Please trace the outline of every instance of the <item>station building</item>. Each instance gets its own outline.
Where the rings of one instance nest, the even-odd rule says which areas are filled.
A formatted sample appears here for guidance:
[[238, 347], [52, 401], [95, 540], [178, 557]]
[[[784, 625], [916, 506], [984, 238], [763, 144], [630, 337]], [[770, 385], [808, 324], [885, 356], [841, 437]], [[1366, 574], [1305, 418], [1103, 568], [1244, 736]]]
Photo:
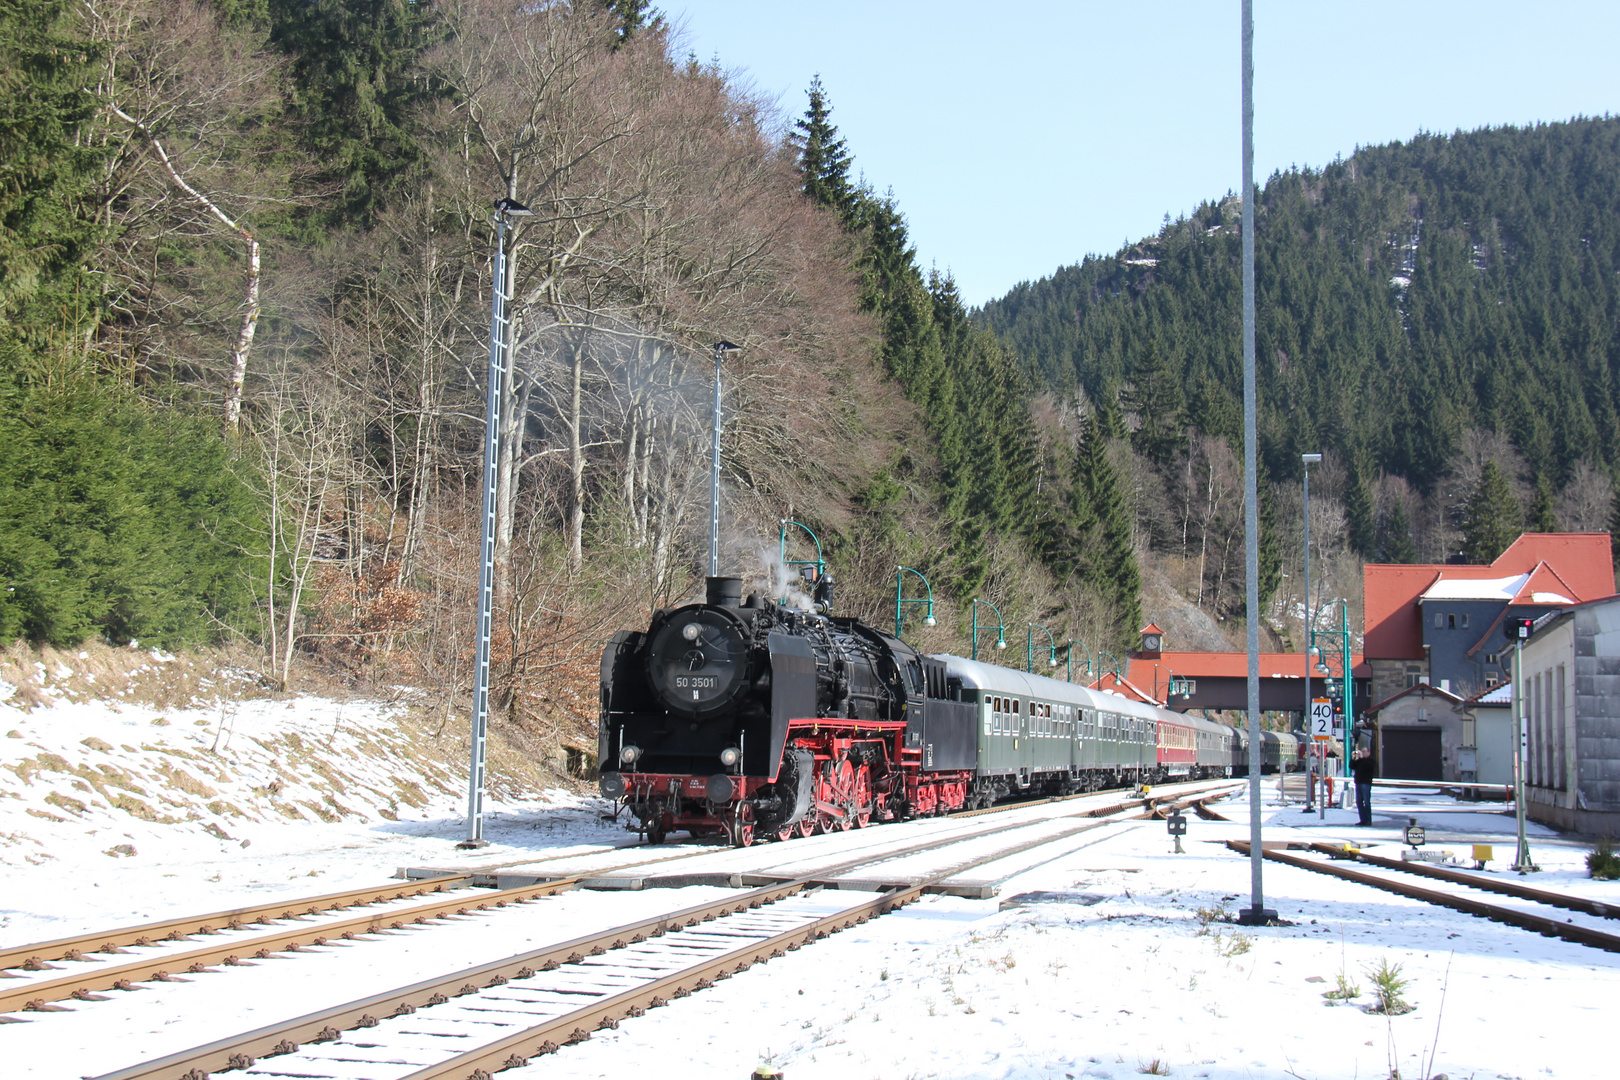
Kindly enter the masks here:
[[1537, 617], [1562, 608], [1616, 594], [1609, 533], [1525, 533], [1490, 564], [1368, 564], [1364, 569], [1364, 652], [1371, 680], [1370, 700], [1379, 704], [1422, 682], [1466, 699], [1510, 679], [1504, 620], [1512, 616]]
[[1524, 642], [1520, 665], [1527, 744], [1526, 781], [1526, 815], [1537, 821], [1594, 836], [1620, 836], [1620, 596], [1613, 595], [1575, 605], [1538, 619], [1532, 636]]
[[1503, 737], [1511, 744], [1511, 696], [1492, 694], [1511, 681], [1512, 644], [1504, 631], [1511, 617], [1541, 618], [1583, 603], [1615, 595], [1613, 557], [1608, 533], [1526, 533], [1490, 564], [1397, 565], [1369, 563], [1364, 570], [1364, 652], [1372, 690], [1366, 716], [1376, 722], [1381, 776], [1395, 778], [1490, 783], [1511, 782], [1511, 746], [1503, 761]]

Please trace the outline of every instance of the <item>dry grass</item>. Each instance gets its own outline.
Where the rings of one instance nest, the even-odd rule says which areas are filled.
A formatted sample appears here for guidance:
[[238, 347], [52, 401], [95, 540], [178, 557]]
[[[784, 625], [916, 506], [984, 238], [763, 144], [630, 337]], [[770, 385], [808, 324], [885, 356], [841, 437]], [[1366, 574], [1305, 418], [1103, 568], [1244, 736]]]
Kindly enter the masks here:
[[[183, 653], [162, 661], [146, 650], [91, 644], [71, 651], [14, 644], [0, 649], [0, 677], [16, 688], [9, 703], [29, 710], [59, 701], [101, 700], [115, 707], [126, 702], [162, 711], [218, 700], [222, 718], [198, 723], [218, 727], [234, 701], [248, 699], [293, 700], [294, 694], [314, 694], [334, 700], [376, 700], [376, 694], [357, 694], [341, 684], [342, 674], [309, 664], [295, 671], [287, 692], [275, 692], [256, 674], [258, 659], [250, 651], [235, 647]], [[430, 806], [430, 792], [463, 790], [470, 726], [460, 700], [439, 698], [435, 708], [405, 708], [395, 721], [404, 739], [387, 746], [363, 741], [357, 753], [379, 757], [392, 752], [404, 758], [364, 791], [310, 734], [288, 733], [276, 750], [286, 768], [255, 791], [278, 816], [297, 821], [339, 821], [357, 812], [344, 804], [366, 795], [396, 811]], [[153, 770], [139, 779], [113, 764], [94, 767], [23, 742], [3, 765], [25, 782], [51, 789], [44, 802], [68, 819], [87, 813], [89, 801], [103, 802], [148, 822], [171, 822], [188, 807], [228, 819], [256, 816], [222, 797], [216, 785], [232, 784], [232, 771], [215, 755], [174, 746], [124, 746], [124, 751], [146, 756]], [[516, 724], [502, 715], [493, 716], [487, 750], [490, 790], [502, 799], [521, 799], [551, 788], [586, 789], [590, 782], [570, 773], [570, 746], [576, 772], [582, 757], [594, 757], [595, 732], [582, 707], [561, 707], [564, 717], [549, 721], [537, 716], [533, 697]], [[295, 804], [277, 794], [281, 787], [295, 782], [289, 771], [314, 774], [329, 796]], [[106, 754], [116, 749], [99, 738], [81, 740], [87, 751]], [[153, 719], [154, 726], [169, 726], [172, 716]], [[594, 689], [594, 659], [587, 674]]]
[[0, 678], [17, 688], [10, 702], [31, 710], [58, 700], [102, 699], [111, 702], [128, 702], [164, 711], [223, 694], [234, 697], [259, 696], [265, 693], [263, 681], [256, 676], [257, 658], [249, 649], [230, 647], [183, 653], [162, 662], [145, 649], [88, 643], [74, 650], [14, 643], [0, 648]]

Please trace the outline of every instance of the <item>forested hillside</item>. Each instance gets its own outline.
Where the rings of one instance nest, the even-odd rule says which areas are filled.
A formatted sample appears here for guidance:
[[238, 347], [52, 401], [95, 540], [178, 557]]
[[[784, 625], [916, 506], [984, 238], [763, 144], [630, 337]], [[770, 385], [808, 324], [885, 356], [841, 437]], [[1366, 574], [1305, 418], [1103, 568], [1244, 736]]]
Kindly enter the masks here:
[[[1620, 117], [1437, 135], [1361, 150], [1320, 170], [1296, 169], [1270, 177], [1255, 204], [1260, 463], [1276, 497], [1294, 501], [1278, 521], [1297, 520], [1301, 453], [1321, 451], [1328, 457], [1313, 479], [1313, 518], [1331, 551], [1377, 561], [1489, 560], [1520, 529], [1608, 529], [1613, 470], [1620, 464]], [[1241, 446], [1241, 200], [1229, 195], [1110, 257], [1094, 257], [1018, 288], [974, 315], [1022, 358], [1033, 381], [1058, 396], [1081, 395], [1128, 438], [1136, 481], [1138, 530], [1160, 553], [1187, 559], [1224, 527], [1216, 504], [1240, 498], [1231, 447]], [[1347, 566], [1337, 586], [1348, 596], [1353, 586]]]
[[[1113, 257], [1090, 260], [970, 313], [950, 277], [919, 268], [898, 195], [862, 184], [819, 81], [797, 119], [678, 51], [660, 16], [641, 0], [556, 3], [251, 0], [17, 0], [0, 8], [0, 638], [52, 644], [248, 642], [277, 683], [304, 657], [359, 683], [408, 680], [439, 691], [446, 712], [466, 707], [479, 555], [481, 469], [497, 199], [534, 210], [508, 230], [511, 363], [501, 374], [503, 442], [497, 470], [495, 700], [501, 717], [552, 737], [589, 741], [601, 642], [700, 589], [706, 566], [708, 449], [714, 342], [743, 347], [726, 361], [722, 568], [779, 591], [778, 524], [788, 518], [816, 532], [838, 580], [838, 611], [889, 622], [902, 565], [932, 583], [937, 628], [912, 607], [907, 636], [926, 648], [966, 653], [972, 614], [1006, 635], [1009, 663], [1060, 659], [1070, 638], [1078, 672], [1109, 662], [1149, 617], [1214, 646], [1243, 607], [1236, 203], [1226, 199]], [[1264, 485], [1261, 587], [1274, 630], [1297, 626], [1298, 452], [1322, 449], [1311, 509], [1325, 595], [1352, 597], [1361, 559], [1488, 555], [1520, 526], [1603, 527], [1615, 464], [1616, 122], [1604, 120], [1420, 140], [1270, 180], [1259, 207]], [[808, 536], [793, 527], [789, 558], [813, 557]]]
[[[713, 342], [743, 346], [726, 364], [723, 569], [776, 592], [778, 521], [789, 517], [816, 530], [838, 575], [838, 610], [888, 621], [901, 564], [932, 581], [940, 626], [910, 631], [927, 646], [964, 651], [972, 597], [998, 606], [1010, 642], [1038, 632], [1115, 650], [1138, 626], [1136, 563], [1106, 436], [1066, 405], [1035, 409], [1013, 353], [971, 322], [950, 280], [918, 269], [896, 198], [857, 188], [819, 84], [798, 124], [712, 68], [677, 56], [661, 17], [640, 0], [555, 3], [250, 0], [16, 0], [0, 15], [0, 584], [0, 637], [69, 646], [88, 637], [175, 645], [242, 639], [261, 651], [266, 678], [280, 683], [303, 657], [360, 682], [407, 679], [442, 690], [446, 711], [466, 704], [478, 572], [479, 503], [497, 199], [532, 209], [508, 230], [511, 363], [503, 372], [496, 534], [495, 700], [504, 718], [586, 741], [602, 641], [702, 588]], [[790, 558], [812, 553], [796, 530]]]

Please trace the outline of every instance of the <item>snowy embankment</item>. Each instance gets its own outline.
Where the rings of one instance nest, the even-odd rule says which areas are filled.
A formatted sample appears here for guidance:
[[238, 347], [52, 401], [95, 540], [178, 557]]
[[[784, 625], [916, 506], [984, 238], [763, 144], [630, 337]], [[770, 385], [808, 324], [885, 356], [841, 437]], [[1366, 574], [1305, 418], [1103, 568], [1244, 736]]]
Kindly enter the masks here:
[[[105, 649], [9, 664], [0, 685], [0, 862], [7, 881], [0, 904], [0, 942], [18, 943], [179, 913], [230, 908], [280, 893], [308, 895], [386, 880], [403, 864], [455, 862], [454, 842], [464, 835], [466, 738], [442, 736], [405, 704], [308, 696], [266, 697], [246, 671], [208, 669], [200, 659]], [[524, 800], [505, 782], [506, 800], [489, 798], [486, 834], [496, 845], [479, 855], [490, 860], [626, 837], [598, 820], [599, 803], [556, 788]]]

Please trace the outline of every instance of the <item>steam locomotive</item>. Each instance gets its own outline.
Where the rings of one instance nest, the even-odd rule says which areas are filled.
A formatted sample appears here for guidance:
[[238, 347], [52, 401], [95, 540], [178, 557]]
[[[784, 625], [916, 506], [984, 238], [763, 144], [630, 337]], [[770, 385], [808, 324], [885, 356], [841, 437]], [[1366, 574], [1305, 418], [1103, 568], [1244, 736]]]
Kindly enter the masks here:
[[[736, 846], [982, 806], [1016, 795], [1073, 793], [1124, 784], [1241, 775], [1247, 771], [1247, 732], [1082, 686], [950, 655], [929, 655], [859, 620], [786, 606], [743, 591], [740, 578], [710, 577], [705, 602], [655, 612], [647, 631], [619, 631], [606, 645], [601, 663], [600, 786], [602, 795], [629, 810], [628, 825], [656, 844], [675, 831], [724, 836]], [[1289, 765], [1297, 756], [1294, 735], [1262, 733], [1265, 772]]]

